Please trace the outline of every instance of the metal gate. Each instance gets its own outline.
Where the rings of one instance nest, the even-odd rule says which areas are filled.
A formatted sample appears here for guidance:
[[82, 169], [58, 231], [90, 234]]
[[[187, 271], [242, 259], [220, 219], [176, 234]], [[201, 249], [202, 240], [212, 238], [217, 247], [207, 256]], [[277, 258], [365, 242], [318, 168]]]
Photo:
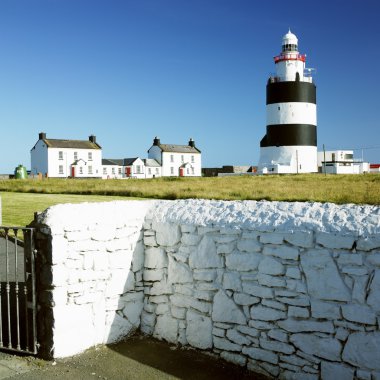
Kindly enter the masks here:
[[36, 252], [34, 248], [34, 229], [30, 228], [12, 227], [0, 226], [0, 349], [15, 351], [21, 353], [36, 354], [38, 346], [37, 342], [36, 315], [36, 297], [35, 260]]

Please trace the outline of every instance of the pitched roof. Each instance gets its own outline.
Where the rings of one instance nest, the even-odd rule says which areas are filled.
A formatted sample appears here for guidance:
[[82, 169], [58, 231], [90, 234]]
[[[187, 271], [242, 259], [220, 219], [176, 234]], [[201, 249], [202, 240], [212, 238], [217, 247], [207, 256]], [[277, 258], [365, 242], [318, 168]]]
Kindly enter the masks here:
[[158, 167], [162, 166], [156, 161], [158, 160], [152, 159], [143, 159], [145, 166], [150, 167]]
[[156, 146], [160, 147], [163, 152], [183, 153], [193, 153], [197, 154], [202, 152], [198, 149], [198, 148], [187, 145], [183, 145], [165, 144], [159, 144]]
[[102, 159], [102, 165], [108, 165], [125, 166], [129, 166], [133, 164], [138, 158], [139, 157], [135, 157], [135, 158], [114, 159]]
[[92, 142], [88, 140], [74, 140], [54, 139], [43, 139], [44, 143], [46, 144], [48, 148], [64, 148], [85, 149], [101, 149], [101, 146], [96, 143]]

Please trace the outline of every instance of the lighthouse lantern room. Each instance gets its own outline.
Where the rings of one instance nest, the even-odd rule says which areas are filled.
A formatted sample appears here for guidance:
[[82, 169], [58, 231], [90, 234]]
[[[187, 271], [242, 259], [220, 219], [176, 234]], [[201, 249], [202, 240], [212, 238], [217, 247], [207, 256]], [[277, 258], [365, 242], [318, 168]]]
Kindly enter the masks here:
[[260, 158], [258, 168], [260, 173], [304, 173], [317, 172], [317, 128], [316, 105], [316, 87], [310, 74], [312, 69], [305, 69], [306, 56], [298, 53], [298, 38], [290, 31], [283, 36], [281, 53], [274, 58], [276, 69], [276, 75], [269, 77], [266, 92], [266, 117], [267, 121], [266, 134], [260, 142]]

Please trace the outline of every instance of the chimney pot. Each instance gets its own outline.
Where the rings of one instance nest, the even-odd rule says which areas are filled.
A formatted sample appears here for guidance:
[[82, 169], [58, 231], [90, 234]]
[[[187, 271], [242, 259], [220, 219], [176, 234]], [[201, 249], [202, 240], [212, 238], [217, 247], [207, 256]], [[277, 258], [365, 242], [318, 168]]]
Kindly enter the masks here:
[[46, 134], [47, 133], [41, 132], [39, 134], [39, 140], [47, 139], [46, 138]]

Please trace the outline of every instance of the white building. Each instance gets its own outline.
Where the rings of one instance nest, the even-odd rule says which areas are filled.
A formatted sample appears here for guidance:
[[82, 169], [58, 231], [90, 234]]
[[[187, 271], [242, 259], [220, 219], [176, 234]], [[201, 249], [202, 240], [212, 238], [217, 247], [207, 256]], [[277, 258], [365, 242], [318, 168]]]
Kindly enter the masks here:
[[98, 178], [102, 177], [102, 148], [96, 141], [96, 137], [91, 135], [88, 140], [79, 140], [47, 139], [46, 133], [40, 132], [38, 140], [31, 150], [31, 174], [36, 176], [39, 172], [44, 176], [62, 178], [72, 177], [79, 178]]
[[316, 103], [316, 87], [312, 80], [309, 69], [305, 69], [306, 56], [298, 53], [298, 38], [290, 31], [282, 37], [282, 52], [274, 58], [276, 69], [276, 75], [269, 78], [266, 90], [266, 117], [267, 121], [266, 134], [260, 142], [260, 158], [258, 166], [258, 172], [265, 173], [304, 173], [317, 172], [317, 126]]
[[354, 159], [353, 150], [336, 150], [332, 151], [318, 152], [318, 166], [319, 172], [330, 174], [357, 174], [368, 173], [370, 170], [370, 164], [361, 160]]
[[161, 144], [160, 139], [155, 137], [153, 141], [153, 145], [148, 149], [148, 159], [153, 159], [157, 161], [161, 167], [162, 172], [162, 176], [171, 176], [190, 177], [201, 176], [201, 151], [196, 147], [193, 139], [190, 139], [188, 145]]
[[[148, 178], [159, 177], [161, 174], [161, 168], [157, 162], [154, 163], [155, 160], [149, 160], [148, 167], [146, 164], [147, 160], [143, 160], [138, 157], [133, 158], [115, 159], [103, 159], [102, 162], [103, 167], [102, 170], [102, 179], [112, 179], [135, 178]], [[155, 168], [152, 170], [153, 166]]]

